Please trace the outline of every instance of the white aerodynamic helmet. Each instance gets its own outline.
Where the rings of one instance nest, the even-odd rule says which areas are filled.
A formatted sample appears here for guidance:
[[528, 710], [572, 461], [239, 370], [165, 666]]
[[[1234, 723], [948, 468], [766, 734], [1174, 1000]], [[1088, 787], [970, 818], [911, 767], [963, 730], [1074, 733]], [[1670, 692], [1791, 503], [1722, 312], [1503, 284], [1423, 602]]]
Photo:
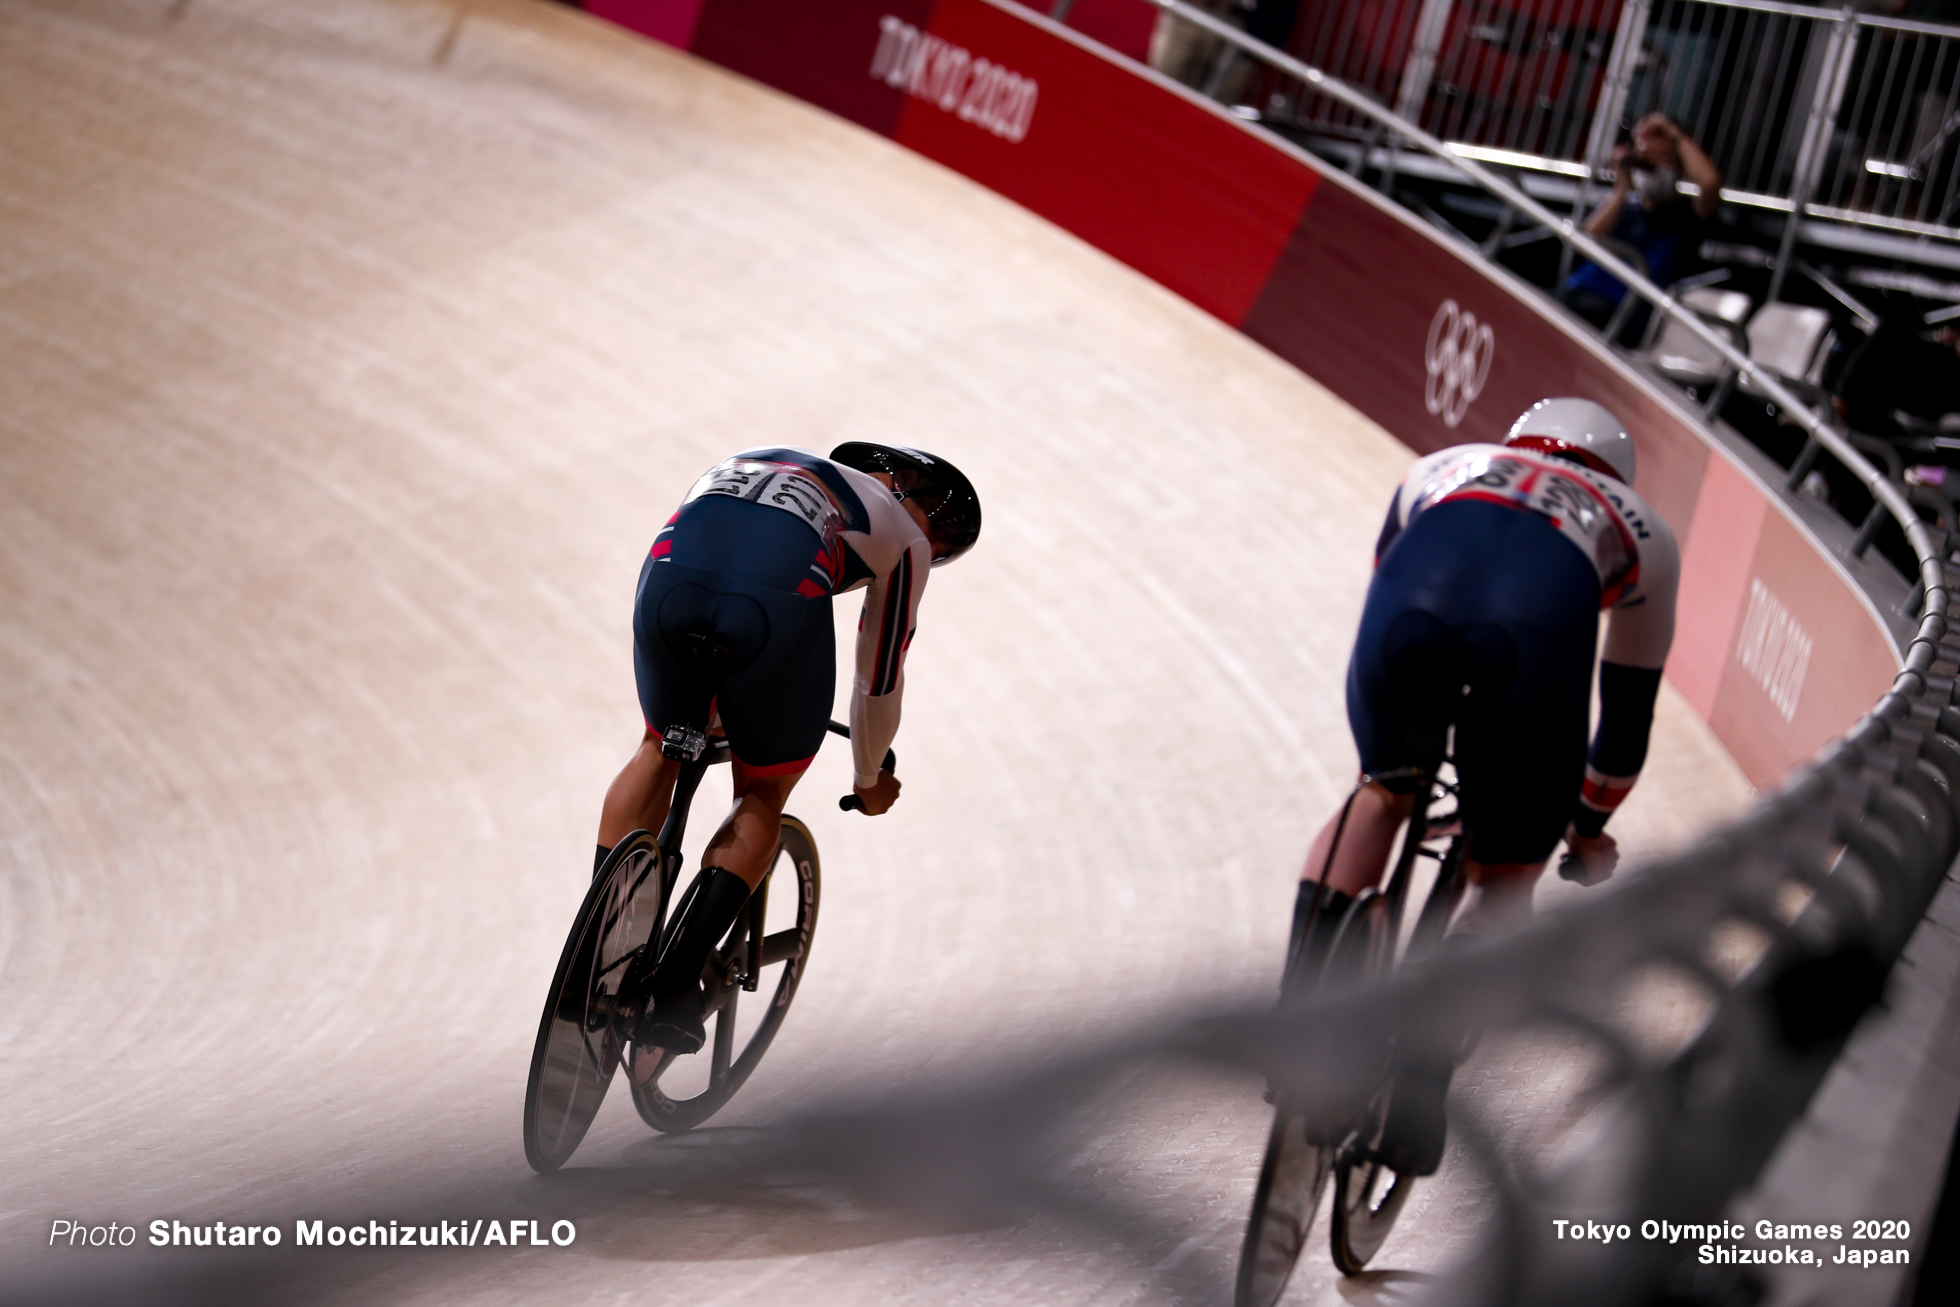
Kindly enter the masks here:
[[1590, 400], [1569, 397], [1541, 399], [1516, 420], [1503, 443], [1575, 458], [1592, 469], [1632, 486], [1636, 467], [1633, 441], [1618, 418], [1602, 405]]

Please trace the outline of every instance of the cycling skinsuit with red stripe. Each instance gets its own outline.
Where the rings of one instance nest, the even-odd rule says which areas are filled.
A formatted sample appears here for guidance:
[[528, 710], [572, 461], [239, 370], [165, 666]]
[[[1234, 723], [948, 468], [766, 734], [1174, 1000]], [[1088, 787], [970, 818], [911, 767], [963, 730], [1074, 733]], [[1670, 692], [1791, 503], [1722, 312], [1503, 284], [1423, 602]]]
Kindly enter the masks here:
[[831, 597], [864, 588], [850, 716], [856, 784], [870, 786], [899, 725], [904, 662], [930, 566], [930, 546], [913, 518], [878, 479], [798, 447], [764, 447], [742, 451], [704, 474], [657, 536], [641, 573], [634, 615], [636, 678], [646, 724], [658, 735], [678, 725], [702, 730], [717, 710], [737, 760], [765, 774], [800, 771], [822, 743], [835, 692], [835, 647]]
[[[1456, 726], [1454, 755], [1477, 860], [1489, 863], [1528, 863], [1547, 858], [1569, 823], [1593, 835], [1632, 786], [1644, 761], [1655, 695], [1672, 637], [1679, 560], [1672, 532], [1640, 495], [1611, 478], [1534, 450], [1468, 444], [1420, 459], [1398, 489], [1377, 548], [1377, 561], [1348, 674], [1348, 709], [1364, 773], [1436, 764], [1449, 726]], [[1600, 611], [1610, 613], [1601, 666], [1601, 722], [1588, 754], [1587, 731]]]

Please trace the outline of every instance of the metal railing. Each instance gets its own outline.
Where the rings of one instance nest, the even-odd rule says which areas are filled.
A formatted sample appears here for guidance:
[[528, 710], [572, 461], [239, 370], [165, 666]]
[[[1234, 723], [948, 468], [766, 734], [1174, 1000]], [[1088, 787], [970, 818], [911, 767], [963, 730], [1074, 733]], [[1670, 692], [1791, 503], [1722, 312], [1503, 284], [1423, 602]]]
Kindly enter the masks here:
[[[1723, 198], [1733, 203], [1911, 235], [1960, 239], [1960, 29], [1782, 0], [1308, 0], [1283, 45], [1289, 53], [1471, 155], [1582, 179], [1590, 185], [1609, 180], [1612, 146], [1646, 112], [1665, 112], [1699, 142], [1723, 173]], [[1250, 79], [1227, 71], [1243, 49], [1228, 41], [1203, 84], [1208, 93], [1230, 91], [1274, 123], [1354, 141], [1370, 139], [1378, 119], [1269, 63]]]

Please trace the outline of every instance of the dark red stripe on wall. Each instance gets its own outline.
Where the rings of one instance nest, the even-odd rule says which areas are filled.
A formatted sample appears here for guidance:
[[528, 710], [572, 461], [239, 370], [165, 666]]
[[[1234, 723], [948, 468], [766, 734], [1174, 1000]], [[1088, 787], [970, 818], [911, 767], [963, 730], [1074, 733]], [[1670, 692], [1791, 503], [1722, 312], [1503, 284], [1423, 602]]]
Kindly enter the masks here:
[[584, 0], [583, 7], [592, 14], [679, 48], [689, 48], [705, 0]]
[[[923, 29], [934, 11], [934, 0], [602, 0], [592, 0], [590, 11], [674, 44], [683, 44], [662, 32], [691, 29], [684, 46], [694, 54], [793, 95], [886, 136], [894, 135], [906, 93], [870, 76], [880, 36], [880, 20], [889, 16]], [[689, 10], [696, 11], [691, 25], [685, 21]]]
[[1067, 15], [1067, 26], [1138, 62], [1147, 60], [1153, 31], [1160, 11], [1140, 0], [1075, 0]]

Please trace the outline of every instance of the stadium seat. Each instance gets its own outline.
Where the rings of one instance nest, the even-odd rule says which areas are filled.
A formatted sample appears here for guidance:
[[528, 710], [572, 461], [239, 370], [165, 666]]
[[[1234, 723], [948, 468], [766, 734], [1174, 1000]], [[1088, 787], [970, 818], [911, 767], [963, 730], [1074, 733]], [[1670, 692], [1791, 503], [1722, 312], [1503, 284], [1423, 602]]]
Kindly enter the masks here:
[[[1834, 339], [1829, 312], [1819, 308], [1781, 303], [1764, 304], [1750, 319], [1746, 328], [1750, 358], [1774, 374], [1808, 404], [1822, 403], [1822, 373]], [[1763, 390], [1746, 377], [1740, 383], [1742, 391], [1761, 397]]]
[[[1720, 353], [1687, 326], [1672, 317], [1663, 317], [1651, 344], [1639, 355], [1651, 368], [1675, 383], [1691, 389], [1717, 384], [1729, 374], [1730, 366]], [[1746, 353], [1750, 344], [1742, 327], [1752, 305], [1747, 293], [1701, 285], [1683, 292], [1678, 298], [1679, 303], [1717, 331], [1726, 335], [1738, 349]]]

